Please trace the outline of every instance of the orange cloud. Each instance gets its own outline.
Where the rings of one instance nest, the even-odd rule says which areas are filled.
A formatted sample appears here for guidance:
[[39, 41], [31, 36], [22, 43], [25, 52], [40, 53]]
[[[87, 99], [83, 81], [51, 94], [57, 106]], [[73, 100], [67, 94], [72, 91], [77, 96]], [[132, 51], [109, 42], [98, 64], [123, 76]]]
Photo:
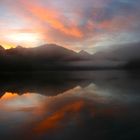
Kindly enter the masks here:
[[79, 112], [84, 105], [84, 102], [82, 101], [76, 101], [71, 103], [70, 103], [64, 106], [61, 107], [63, 108], [60, 108], [57, 112], [53, 113], [53, 114], [42, 121], [34, 128], [34, 131], [39, 134], [41, 134], [45, 132], [50, 131], [52, 129], [54, 129], [61, 126], [59, 125], [60, 121], [62, 121], [67, 114], [68, 113], [74, 113]]
[[30, 3], [26, 1], [21, 0], [23, 1], [22, 2], [29, 12], [30, 11], [32, 15], [42, 22], [49, 24], [50, 26], [57, 30], [58, 30], [63, 33], [69, 36], [78, 37], [76, 38], [80, 38], [84, 35], [83, 34], [78, 27], [74, 26], [76, 25], [67, 26], [64, 24], [62, 19], [65, 17], [60, 16], [58, 12], [59, 11], [56, 11], [52, 9], [50, 9], [44, 8], [34, 3]]

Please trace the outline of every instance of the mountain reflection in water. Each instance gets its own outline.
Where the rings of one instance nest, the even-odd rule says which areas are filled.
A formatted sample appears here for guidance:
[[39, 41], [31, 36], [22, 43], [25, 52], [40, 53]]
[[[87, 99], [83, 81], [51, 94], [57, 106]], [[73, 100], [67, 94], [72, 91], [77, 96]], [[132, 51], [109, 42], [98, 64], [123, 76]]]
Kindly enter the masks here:
[[68, 72], [58, 73], [52, 72], [48, 74], [35, 74], [30, 77], [28, 75], [21, 77], [17, 76], [16, 78], [11, 74], [6, 77], [7, 74], [1, 78], [0, 83], [1, 92], [0, 105], [0, 139], [4, 140], [8, 139], [39, 140], [67, 140], [78, 139], [83, 140], [87, 139], [108, 140], [133, 140], [140, 137], [139, 130], [140, 132], [140, 121], [139, 123], [140, 113], [139, 109], [140, 103], [140, 76], [136, 73], [130, 73], [123, 71], [91, 71], [87, 72]]

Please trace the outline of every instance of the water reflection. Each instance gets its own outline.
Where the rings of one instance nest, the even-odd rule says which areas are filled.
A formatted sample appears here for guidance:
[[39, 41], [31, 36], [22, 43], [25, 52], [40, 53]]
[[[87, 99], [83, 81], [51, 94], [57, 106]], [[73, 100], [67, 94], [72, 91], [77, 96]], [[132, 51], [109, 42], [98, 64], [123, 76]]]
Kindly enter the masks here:
[[[50, 81], [51, 78], [47, 79], [47, 76], [36, 80], [35, 81], [34, 75], [31, 80], [24, 80], [20, 82], [22, 83], [17, 82], [12, 79], [6, 83], [1, 81], [0, 87], [2, 92], [0, 100], [0, 137], [2, 140], [11, 138], [12, 139], [23, 139], [25, 140], [32, 139], [63, 140], [80, 139], [80, 140], [89, 138], [90, 139], [105, 140], [124, 139], [135, 139], [139, 137], [140, 125], [139, 121], [140, 113], [139, 109], [140, 101], [140, 87], [139, 85], [140, 79], [138, 74], [135, 74], [117, 71], [102, 71], [98, 72], [79, 72], [65, 73], [63, 77], [59, 72], [62, 77], [59, 79], [57, 75], [55, 82]], [[36, 92], [41, 91], [43, 92]]]

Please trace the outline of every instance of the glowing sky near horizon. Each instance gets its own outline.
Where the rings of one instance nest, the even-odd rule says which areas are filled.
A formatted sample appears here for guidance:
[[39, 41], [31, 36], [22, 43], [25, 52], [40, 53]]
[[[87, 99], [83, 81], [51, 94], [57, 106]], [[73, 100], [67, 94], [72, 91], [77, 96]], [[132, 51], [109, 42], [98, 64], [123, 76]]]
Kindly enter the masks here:
[[83, 49], [87, 51], [92, 52], [106, 48], [107, 46], [111, 46], [119, 44], [128, 44], [134, 42], [140, 42], [140, 4], [140, 0], [77, 0], [17, 0], [0, 0], [0, 44], [7, 48], [14, 47], [18, 45], [21, 45], [25, 47], [35, 47], [47, 43], [53, 43], [67, 47], [74, 50], [81, 50]]

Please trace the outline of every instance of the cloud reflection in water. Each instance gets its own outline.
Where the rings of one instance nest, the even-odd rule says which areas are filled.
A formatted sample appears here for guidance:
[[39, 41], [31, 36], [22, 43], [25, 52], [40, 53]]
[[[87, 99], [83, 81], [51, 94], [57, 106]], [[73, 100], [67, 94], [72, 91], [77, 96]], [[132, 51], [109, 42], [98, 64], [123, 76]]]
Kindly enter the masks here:
[[[115, 87], [106, 87], [107, 83], [102, 84], [102, 83], [96, 81], [97, 84], [92, 83], [84, 87], [80, 86], [76, 86], [76, 87], [54, 96], [48, 96], [42, 95], [38, 93], [25, 93], [21, 95], [17, 93], [13, 93], [7, 92], [1, 97], [0, 102], [0, 125], [1, 134], [10, 134], [23, 139], [33, 139], [37, 138], [44, 139], [54, 139], [54, 140], [59, 138], [64, 139], [72, 139], [72, 136], [75, 136], [81, 139], [83, 139], [89, 135], [94, 138], [102, 139], [104, 138], [108, 138], [109, 135], [115, 136], [116, 131], [122, 130], [126, 127], [130, 128], [130, 129], [134, 128], [136, 129], [139, 125], [138, 121], [140, 114], [138, 110], [139, 102], [140, 97], [139, 94], [128, 94], [124, 89], [120, 90], [118, 87], [118, 91]], [[110, 86], [113, 83], [109, 83]]]

